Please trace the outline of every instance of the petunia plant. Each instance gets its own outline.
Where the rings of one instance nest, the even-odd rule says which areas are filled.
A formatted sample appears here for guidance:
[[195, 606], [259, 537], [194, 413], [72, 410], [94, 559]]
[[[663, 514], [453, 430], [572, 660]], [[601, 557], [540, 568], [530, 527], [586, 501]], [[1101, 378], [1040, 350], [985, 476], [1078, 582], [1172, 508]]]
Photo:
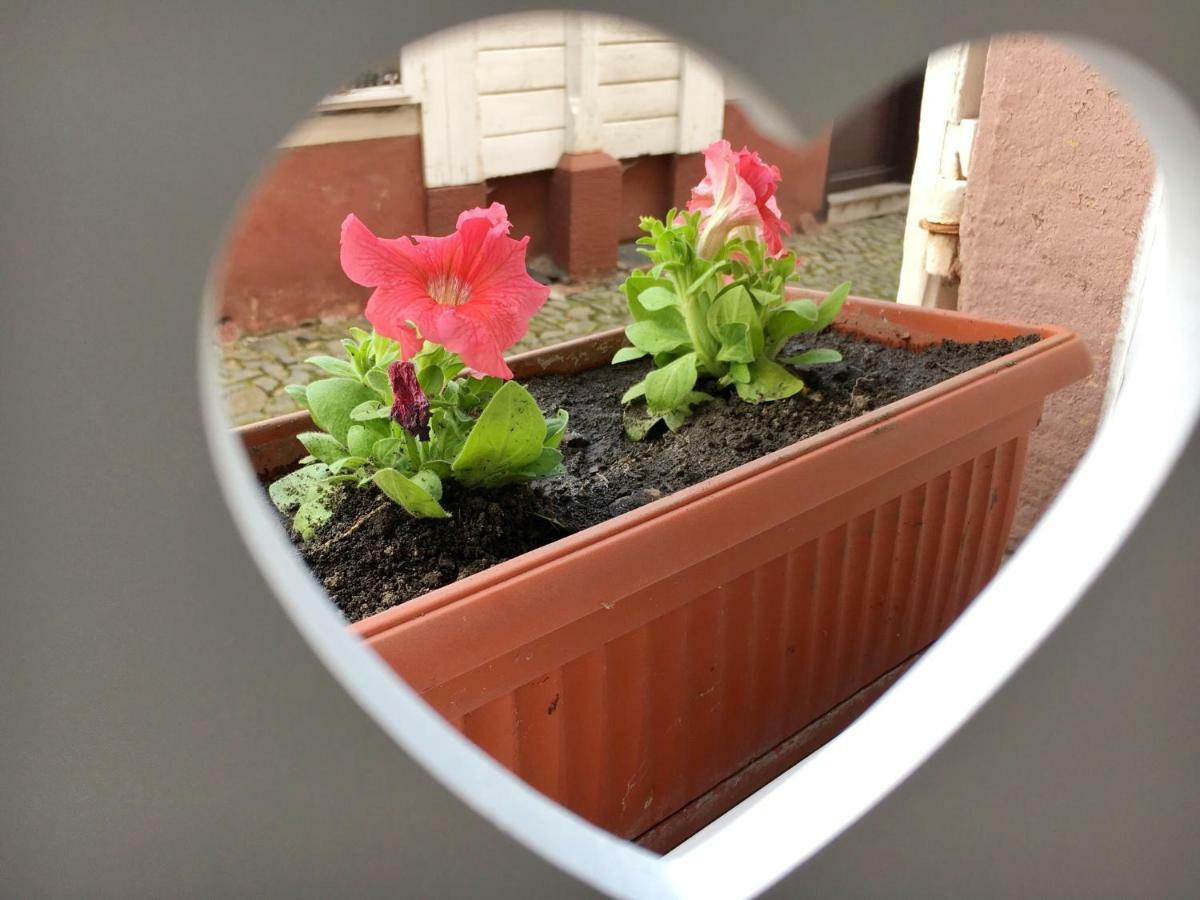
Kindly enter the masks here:
[[809, 299], [790, 299], [786, 288], [798, 280], [796, 255], [786, 250], [781, 236], [789, 231], [774, 197], [781, 173], [747, 148], [736, 152], [722, 139], [705, 150], [706, 177], [693, 189], [686, 211], [670, 210], [664, 220], [644, 216], [640, 226], [647, 234], [638, 241], [651, 266], [630, 275], [622, 285], [634, 321], [625, 331], [632, 346], [619, 350], [612, 360], [615, 364], [650, 356], [656, 368], [626, 392], [621, 402], [632, 405], [625, 416], [626, 433], [638, 441], [660, 422], [677, 431], [697, 406], [713, 397], [700, 387], [732, 388], [742, 400], [755, 403], [783, 399], [804, 390], [804, 382], [790, 367], [807, 367], [841, 360], [835, 349], [815, 349], [791, 356], [779, 355], [790, 338], [799, 333], [820, 330], [832, 322], [849, 292], [849, 283], [842, 284], [818, 304]]
[[415, 517], [443, 518], [442, 483], [449, 479], [469, 487], [486, 488], [555, 474], [562, 463], [558, 447], [568, 419], [565, 410], [546, 418], [503, 360], [503, 352], [524, 335], [529, 318], [544, 304], [549, 290], [529, 277], [524, 266], [527, 237], [519, 242], [506, 236], [511, 226], [503, 205], [463, 212], [451, 236], [380, 239], [351, 215], [342, 229], [342, 266], [352, 281], [375, 288], [365, 311], [374, 333], [354, 328], [343, 342], [347, 358], [316, 356], [307, 361], [332, 376], [286, 390], [309, 412], [319, 430], [298, 435], [308, 452], [301, 468], [270, 485], [270, 497], [306, 539], [331, 516], [332, 493], [341, 485], [374, 486]]

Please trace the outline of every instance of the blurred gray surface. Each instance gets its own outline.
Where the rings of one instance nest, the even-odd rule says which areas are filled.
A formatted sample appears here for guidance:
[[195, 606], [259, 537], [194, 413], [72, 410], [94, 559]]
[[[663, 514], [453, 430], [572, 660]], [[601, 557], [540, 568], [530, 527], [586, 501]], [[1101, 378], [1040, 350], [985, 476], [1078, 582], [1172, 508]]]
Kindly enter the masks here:
[[[0, 162], [4, 330], [0, 334], [3, 619], [0, 637], [0, 893], [11, 896], [263, 896], [564, 897], [592, 893], [467, 809], [399, 748], [329, 674], [277, 604], [234, 529], [212, 472], [196, 395], [198, 303], [222, 228], [267, 151], [325, 88], [410, 37], [500, 6], [476, 1], [430, 6], [353, 0], [342, 3], [8, 3], [0, 14]], [[1121, 556], [1122, 570], [1103, 574], [1089, 598], [995, 700], [910, 781], [777, 891], [818, 896], [1184, 895], [1196, 887], [1196, 720], [1198, 445], [1193, 437], [1187, 461]], [[1200, 97], [1193, 4], [965, 3], [949, 8], [859, 1], [837, 3], [687, 4], [605, 4], [701, 36], [755, 74], [797, 87], [790, 104], [809, 133], [937, 46], [1002, 29], [1082, 30], [1153, 60], [1193, 98]], [[626, 882], [626, 894], [667, 895], [671, 889], [648, 868]], [[1116, 615], [1132, 603], [1143, 616]]]

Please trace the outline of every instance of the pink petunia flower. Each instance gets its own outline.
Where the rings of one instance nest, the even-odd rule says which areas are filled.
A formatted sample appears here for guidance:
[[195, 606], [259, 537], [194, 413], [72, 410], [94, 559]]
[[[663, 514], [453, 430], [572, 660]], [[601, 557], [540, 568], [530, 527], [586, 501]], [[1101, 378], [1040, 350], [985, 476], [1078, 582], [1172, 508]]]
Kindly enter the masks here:
[[529, 276], [525, 264], [528, 236], [517, 241], [507, 236], [511, 226], [503, 205], [494, 202], [486, 209], [467, 210], [458, 217], [455, 233], [442, 237], [417, 236], [394, 239], [377, 238], [354, 214], [347, 217], [341, 228], [341, 264], [347, 276], [358, 284], [375, 288], [364, 314], [378, 332], [400, 342], [405, 359], [419, 351], [423, 339], [437, 343], [456, 353], [475, 371], [508, 379], [513, 376], [502, 354], [525, 335], [530, 319], [546, 301], [550, 290]]
[[704, 151], [706, 176], [692, 191], [687, 210], [702, 212], [699, 237], [699, 254], [707, 259], [716, 254], [736, 229], [749, 228], [760, 234], [771, 255], [780, 257], [785, 251], [781, 235], [791, 232], [790, 226], [782, 217], [775, 195], [781, 176], [778, 167], [765, 163], [756, 152], [745, 148], [735, 153], [727, 140], [717, 140]]
[[388, 367], [388, 375], [393, 394], [393, 404], [391, 408], [391, 418], [403, 427], [408, 433], [421, 440], [429, 440], [430, 404], [420, 385], [413, 363], [406, 361], [394, 361]]

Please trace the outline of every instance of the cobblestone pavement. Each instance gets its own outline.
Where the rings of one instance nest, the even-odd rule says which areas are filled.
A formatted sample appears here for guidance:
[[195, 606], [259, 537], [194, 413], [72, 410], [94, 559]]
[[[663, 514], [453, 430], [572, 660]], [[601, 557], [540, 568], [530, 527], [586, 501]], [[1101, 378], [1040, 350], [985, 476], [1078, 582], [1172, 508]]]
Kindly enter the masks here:
[[[316, 354], [343, 355], [340, 341], [351, 324], [369, 327], [363, 320], [312, 324], [273, 333], [243, 337], [233, 343], [219, 347], [221, 385], [235, 426], [296, 410], [296, 406], [282, 388], [291, 383], [306, 383], [318, 374], [303, 361]], [[790, 244], [807, 263], [802, 284], [817, 289], [830, 289], [846, 279], [852, 281], [855, 294], [894, 300], [898, 286], [905, 215], [895, 214], [826, 229], [811, 235], [795, 235]], [[601, 282], [552, 286], [550, 298], [531, 324], [529, 333], [514, 350], [527, 350], [620, 325], [628, 321], [624, 300], [617, 288], [623, 275]], [[622, 253], [623, 260], [632, 259], [626, 251]]]

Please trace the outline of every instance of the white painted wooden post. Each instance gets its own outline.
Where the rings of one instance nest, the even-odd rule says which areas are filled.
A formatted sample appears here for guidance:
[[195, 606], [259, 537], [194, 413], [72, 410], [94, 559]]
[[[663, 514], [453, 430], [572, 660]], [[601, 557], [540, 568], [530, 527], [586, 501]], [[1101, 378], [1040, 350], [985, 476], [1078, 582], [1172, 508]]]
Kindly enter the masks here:
[[957, 279], [952, 275], [958, 247], [957, 233], [931, 233], [921, 221], [957, 227], [970, 166], [970, 155], [979, 108], [988, 42], [983, 41], [949, 47], [928, 57], [919, 123], [917, 156], [914, 167], [904, 241], [902, 269], [897, 300], [906, 304], [954, 308], [957, 304]]
[[598, 58], [600, 21], [596, 16], [584, 13], [572, 13], [567, 16], [565, 39], [566, 81], [566, 97], [564, 149], [568, 153], [584, 153], [602, 150], [602, 122], [599, 98], [599, 79]]
[[423, 168], [426, 188], [478, 183], [483, 180], [479, 92], [477, 80], [477, 26], [468, 25], [405, 47], [401, 56], [401, 82], [421, 104]]
[[718, 69], [693, 50], [681, 46], [681, 57], [678, 119], [679, 123], [677, 152], [682, 154], [702, 151], [722, 135], [725, 97], [723, 77]]

